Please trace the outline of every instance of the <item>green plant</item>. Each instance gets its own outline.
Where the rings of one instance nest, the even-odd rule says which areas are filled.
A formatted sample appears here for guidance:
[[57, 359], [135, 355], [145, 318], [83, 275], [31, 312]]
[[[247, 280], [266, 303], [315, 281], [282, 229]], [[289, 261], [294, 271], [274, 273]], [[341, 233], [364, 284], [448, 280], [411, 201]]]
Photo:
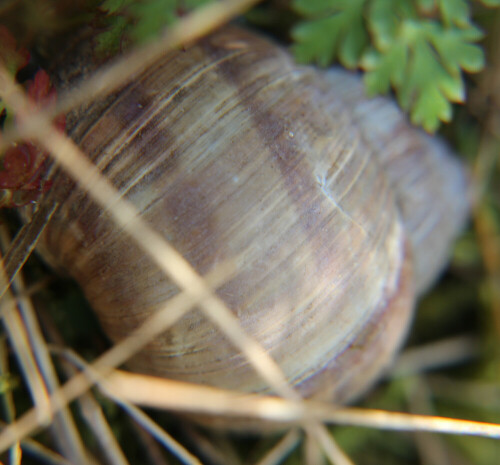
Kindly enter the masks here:
[[[337, 60], [348, 69], [361, 68], [365, 70], [365, 84], [369, 95], [387, 93], [392, 86], [402, 108], [410, 112], [413, 123], [424, 127], [427, 131], [434, 132], [442, 121], [450, 122], [452, 114], [452, 102], [463, 102], [465, 98], [463, 71], [478, 72], [484, 67], [484, 55], [480, 46], [475, 43], [482, 38], [482, 32], [471, 20], [471, 2], [461, 0], [293, 0], [293, 8], [305, 19], [293, 28], [294, 45], [293, 50], [298, 60], [305, 63], [314, 62], [324, 67]], [[499, 0], [488, 0], [481, 3], [490, 6], [500, 5]]]

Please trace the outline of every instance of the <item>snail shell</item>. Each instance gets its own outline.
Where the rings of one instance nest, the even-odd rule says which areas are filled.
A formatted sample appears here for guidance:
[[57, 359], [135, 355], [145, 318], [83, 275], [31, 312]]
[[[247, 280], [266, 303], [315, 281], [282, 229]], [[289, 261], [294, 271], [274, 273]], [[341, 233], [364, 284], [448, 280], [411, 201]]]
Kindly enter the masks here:
[[395, 103], [386, 98], [365, 99], [361, 81], [342, 71], [334, 70], [324, 74], [332, 89], [337, 89], [341, 92], [330, 92], [331, 98], [340, 99], [351, 110], [355, 123], [359, 126], [361, 135], [377, 156], [387, 177], [397, 192], [398, 207], [411, 243], [413, 252], [413, 270], [416, 293], [420, 295], [429, 289], [439, 276], [448, 260], [450, 242], [462, 228], [467, 216], [469, 202], [466, 196], [467, 188], [462, 166], [443, 141], [414, 128], [407, 121]]
[[[323, 72], [295, 65], [285, 50], [250, 31], [228, 26], [184, 50], [170, 53], [106, 100], [92, 103], [71, 118], [70, 133], [94, 162], [155, 229], [162, 232], [202, 275], [229, 258], [244, 257], [236, 275], [216, 291], [237, 315], [245, 331], [257, 339], [282, 368], [291, 384], [304, 395], [344, 402], [362, 393], [389, 363], [405, 335], [416, 297], [442, 268], [447, 249], [466, 212], [464, 176], [460, 168], [437, 143], [409, 127], [397, 110], [384, 100], [364, 101], [358, 80], [342, 72]], [[177, 291], [149, 259], [116, 228], [110, 219], [64, 176], [58, 177], [48, 198], [59, 195], [60, 207], [42, 237], [41, 249], [50, 262], [66, 269], [80, 284], [111, 340], [120, 340]], [[129, 362], [132, 369], [171, 378], [247, 391], [263, 392], [268, 389], [246, 360], [201, 313], [194, 310]], [[365, 111], [387, 112], [388, 125], [367, 136], [374, 121], [382, 124], [385, 118], [367, 117]], [[429, 265], [421, 248], [436, 243], [442, 248]], [[390, 174], [392, 162], [401, 164], [406, 181]], [[440, 186], [430, 188], [425, 176], [438, 177]], [[447, 176], [433, 175], [436, 164], [443, 164]], [[389, 147], [405, 149], [397, 155], [386, 153]], [[406, 207], [408, 197], [419, 207]], [[397, 131], [394, 138], [386, 132]]]

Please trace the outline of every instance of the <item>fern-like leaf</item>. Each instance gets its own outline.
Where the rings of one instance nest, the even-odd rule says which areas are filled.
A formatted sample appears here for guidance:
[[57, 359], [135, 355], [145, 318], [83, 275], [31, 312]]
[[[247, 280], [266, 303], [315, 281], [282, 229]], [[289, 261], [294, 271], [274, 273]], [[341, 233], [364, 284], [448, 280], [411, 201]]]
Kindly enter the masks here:
[[363, 23], [363, 8], [366, 0], [320, 0], [311, 2], [310, 0], [294, 0], [294, 8], [308, 20], [297, 26], [292, 33], [295, 41], [294, 53], [299, 62], [315, 62], [322, 66], [326, 66], [337, 59], [345, 66], [349, 68], [356, 67], [359, 59], [368, 42], [368, 35]]
[[481, 49], [470, 41], [480, 38], [480, 32], [474, 28], [463, 30], [455, 27], [447, 28], [434, 21], [417, 21], [407, 20], [400, 24], [394, 40], [382, 52], [371, 48], [359, 63], [366, 70], [365, 83], [370, 94], [386, 92], [391, 86], [395, 89], [401, 106], [410, 112], [412, 121], [431, 132], [438, 128], [440, 121], [450, 121], [452, 112], [451, 102], [464, 102], [465, 94], [461, 70], [472, 72], [479, 71], [484, 64], [484, 57]]
[[[452, 114], [452, 102], [463, 102], [465, 95], [462, 72], [478, 72], [484, 66], [484, 57], [481, 48], [475, 44], [483, 35], [471, 22], [470, 2], [464, 0], [294, 0], [294, 9], [305, 18], [292, 32], [296, 42], [293, 48], [296, 58], [301, 62], [315, 62], [324, 67], [337, 60], [349, 69], [359, 67], [365, 70], [365, 83], [369, 94], [379, 94], [394, 90], [401, 106], [410, 113], [412, 121], [431, 132], [437, 129], [441, 121], [449, 121]], [[480, 0], [491, 5], [500, 0]]]

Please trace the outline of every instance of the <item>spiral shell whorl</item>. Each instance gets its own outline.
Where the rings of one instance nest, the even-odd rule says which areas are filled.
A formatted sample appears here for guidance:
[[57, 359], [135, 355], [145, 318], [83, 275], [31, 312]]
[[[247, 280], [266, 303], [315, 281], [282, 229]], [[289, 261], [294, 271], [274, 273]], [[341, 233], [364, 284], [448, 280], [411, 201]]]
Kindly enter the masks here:
[[[285, 51], [250, 32], [229, 26], [183, 51], [174, 51], [104, 102], [95, 102], [73, 119], [72, 135], [105, 174], [141, 212], [157, 231], [161, 231], [202, 275], [228, 258], [243, 257], [238, 274], [216, 291], [238, 316], [244, 330], [259, 341], [303, 395], [345, 401], [365, 390], [389, 362], [404, 337], [414, 303], [412, 268], [406, 231], [396, 204], [396, 195], [366, 139], [361, 137], [342, 101], [326, 91], [324, 73], [295, 65]], [[42, 246], [53, 261], [70, 271], [81, 285], [110, 338], [117, 341], [127, 335], [155, 309], [177, 292], [147, 256], [143, 255], [84, 194], [75, 190], [61, 199], [62, 205], [43, 237]], [[172, 378], [249, 391], [265, 391], [267, 387], [240, 353], [199, 313], [194, 310], [130, 362], [136, 370]]]
[[385, 173], [396, 192], [398, 206], [412, 247], [415, 289], [419, 296], [432, 286], [448, 261], [450, 247], [455, 236], [463, 227], [468, 215], [470, 204], [467, 197], [468, 183], [463, 167], [443, 141], [409, 125], [406, 116], [400, 111], [395, 102], [381, 97], [369, 99], [365, 97], [364, 87], [360, 79], [345, 71], [336, 69], [323, 73], [329, 85], [328, 95], [337, 105], [339, 100], [349, 108], [364, 140], [376, 153]]

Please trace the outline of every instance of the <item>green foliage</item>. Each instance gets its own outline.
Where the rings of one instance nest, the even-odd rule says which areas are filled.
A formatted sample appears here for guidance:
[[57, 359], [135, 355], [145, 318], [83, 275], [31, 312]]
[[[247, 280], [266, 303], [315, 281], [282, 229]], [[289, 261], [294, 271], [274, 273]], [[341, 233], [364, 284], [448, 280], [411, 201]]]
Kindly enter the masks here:
[[105, 30], [97, 37], [98, 49], [101, 53], [112, 53], [119, 49], [123, 40], [138, 43], [148, 40], [155, 36], [166, 26], [174, 22], [177, 18], [201, 5], [208, 3], [211, 0], [145, 0], [141, 1], [131, 0], [105, 0], [101, 5], [101, 9], [106, 15], [104, 19], [105, 23]]
[[[450, 121], [452, 113], [451, 102], [463, 102], [465, 97], [462, 71], [479, 72], [485, 64], [482, 48], [475, 44], [482, 37], [482, 33], [471, 21], [470, 2], [463, 0], [293, 0], [293, 8], [305, 19], [293, 29], [294, 46], [293, 50], [297, 60], [306, 63], [314, 62], [324, 67], [337, 60], [347, 68], [361, 68], [366, 71], [365, 82], [368, 93], [372, 95], [385, 93], [393, 88], [403, 109], [410, 112], [412, 122], [433, 133], [442, 121]], [[486, 6], [497, 6], [500, 0], [481, 0]]]
[[316, 61], [320, 66], [327, 66], [338, 56], [343, 65], [349, 68], [356, 67], [363, 51], [368, 46], [368, 35], [363, 23], [363, 7], [366, 0], [319, 0], [315, 1], [305, 0], [294, 0], [295, 9], [302, 15], [312, 19], [297, 26], [294, 31], [294, 36], [296, 43], [294, 50], [296, 58], [302, 62]]

